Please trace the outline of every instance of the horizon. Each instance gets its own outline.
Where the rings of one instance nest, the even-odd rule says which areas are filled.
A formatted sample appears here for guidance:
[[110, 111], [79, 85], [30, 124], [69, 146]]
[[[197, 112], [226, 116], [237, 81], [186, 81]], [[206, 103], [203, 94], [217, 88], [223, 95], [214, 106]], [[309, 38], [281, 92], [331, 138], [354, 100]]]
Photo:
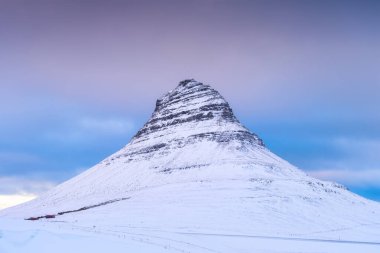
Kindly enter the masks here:
[[380, 1], [323, 1], [315, 2], [293, 1], [189, 1], [112, 1], [108, 3], [100, 1], [57, 1], [22, 2], [5, 0], [0, 8], [0, 35], [2, 39], [0, 47], [0, 106], [0, 209], [36, 197], [89, 168], [123, 147], [152, 114], [156, 99], [175, 87], [182, 79], [193, 78], [218, 90], [231, 106], [238, 120], [251, 131], [261, 137], [269, 150], [314, 177], [343, 184], [353, 192], [369, 199], [380, 201], [380, 121], [380, 77], [378, 69], [380, 65]]

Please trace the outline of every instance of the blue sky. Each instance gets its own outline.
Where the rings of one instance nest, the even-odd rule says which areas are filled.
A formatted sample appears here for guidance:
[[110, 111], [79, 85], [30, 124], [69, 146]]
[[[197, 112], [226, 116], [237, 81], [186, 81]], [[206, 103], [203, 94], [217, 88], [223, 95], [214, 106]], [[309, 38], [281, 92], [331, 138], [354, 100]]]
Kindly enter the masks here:
[[260, 135], [271, 150], [315, 177], [343, 183], [353, 191], [371, 199], [380, 200], [380, 70], [380, 3], [376, 1], [117, 1], [38, 1], [3, 1], [0, 10], [0, 133], [0, 195], [21, 194], [38, 194], [90, 167], [124, 146], [149, 117], [153, 110], [156, 99], [177, 85], [179, 81], [190, 77], [212, 85], [228, 100], [241, 122], [254, 132]]

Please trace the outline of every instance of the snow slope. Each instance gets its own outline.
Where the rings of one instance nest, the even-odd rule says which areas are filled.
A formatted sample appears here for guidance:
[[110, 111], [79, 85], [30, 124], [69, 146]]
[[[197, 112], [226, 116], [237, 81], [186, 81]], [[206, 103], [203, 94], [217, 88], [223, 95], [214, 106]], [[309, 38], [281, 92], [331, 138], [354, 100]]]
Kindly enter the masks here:
[[[237, 120], [228, 104], [220, 94], [209, 86], [193, 80], [185, 80], [157, 101], [155, 110], [151, 118], [125, 147], [85, 172], [58, 186], [39, 198], [21, 205], [0, 212], [0, 221], [6, 224], [0, 237], [0, 246], [16, 252], [20, 249], [38, 250], [40, 243], [34, 239], [24, 247], [11, 247], [14, 233], [30, 238], [37, 229], [41, 240], [46, 237], [58, 237], [62, 242], [69, 241], [75, 245], [81, 236], [89, 236], [94, 240], [100, 236], [111, 245], [128, 245], [133, 253], [133, 246], [145, 252], [173, 251], [204, 252], [250, 252], [255, 249], [265, 252], [291, 252], [295, 249], [302, 250], [296, 252], [312, 252], [314, 245], [320, 245], [320, 252], [343, 252], [347, 248], [365, 250], [369, 252], [380, 252], [380, 205], [350, 192], [339, 184], [314, 179], [269, 151], [259, 137], [248, 130]], [[46, 216], [55, 215], [53, 219], [42, 218], [36, 221], [22, 221], [26, 218]], [[29, 232], [12, 232], [12, 228], [22, 231], [30, 227]], [[285, 246], [273, 249], [273, 243]]]

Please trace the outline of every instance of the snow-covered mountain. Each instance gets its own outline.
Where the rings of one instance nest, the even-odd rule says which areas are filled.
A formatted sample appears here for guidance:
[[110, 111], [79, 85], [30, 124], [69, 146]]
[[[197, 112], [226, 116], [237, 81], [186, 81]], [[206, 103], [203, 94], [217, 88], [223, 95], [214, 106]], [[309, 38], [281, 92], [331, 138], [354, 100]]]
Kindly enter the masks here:
[[212, 87], [191, 79], [180, 82], [176, 88], [157, 100], [156, 107], [150, 119], [125, 147], [85, 172], [58, 186], [37, 199], [0, 213], [0, 217], [12, 217], [12, 219], [38, 218], [37, 224], [47, 224], [53, 222], [63, 222], [67, 226], [103, 233], [111, 230], [120, 232], [119, 236], [144, 230], [155, 231], [159, 233], [226, 235], [243, 235], [285, 238], [298, 238], [380, 242], [380, 205], [352, 193], [341, 185], [312, 178], [268, 150], [261, 139], [242, 125], [237, 119], [226, 100]]

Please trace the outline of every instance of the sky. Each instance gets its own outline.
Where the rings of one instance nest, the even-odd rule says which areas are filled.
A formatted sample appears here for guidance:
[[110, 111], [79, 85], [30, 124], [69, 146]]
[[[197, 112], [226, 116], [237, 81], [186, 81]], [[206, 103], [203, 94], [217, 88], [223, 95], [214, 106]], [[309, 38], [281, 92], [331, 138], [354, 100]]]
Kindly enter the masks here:
[[152, 114], [157, 98], [173, 88], [183, 79], [192, 78], [211, 85], [225, 97], [242, 123], [262, 138], [269, 149], [313, 176], [342, 183], [354, 192], [380, 202], [380, 1], [359, 0], [355, 1], [310, 1], [198, 0], [154, 1], [38, 0], [32, 1], [0, 0], [0, 207], [32, 198], [89, 168], [124, 146]]

